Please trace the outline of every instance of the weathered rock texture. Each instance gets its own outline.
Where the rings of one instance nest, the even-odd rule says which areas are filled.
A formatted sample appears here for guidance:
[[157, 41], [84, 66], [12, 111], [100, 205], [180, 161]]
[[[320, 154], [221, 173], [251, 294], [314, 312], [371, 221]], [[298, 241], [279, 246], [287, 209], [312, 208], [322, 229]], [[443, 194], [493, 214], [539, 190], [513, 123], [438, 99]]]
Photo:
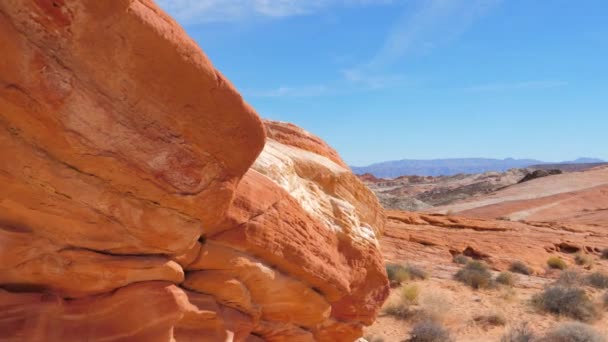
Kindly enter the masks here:
[[[360, 336], [363, 325], [371, 324], [388, 291], [377, 239], [386, 218], [373, 194], [357, 180], [335, 152], [321, 140], [292, 125], [267, 121], [268, 145], [263, 122], [176, 23], [150, 1], [142, 0], [8, 0], [0, 2], [0, 138], [0, 257], [0, 341], [256, 341], [351, 341]], [[249, 168], [264, 149], [253, 170]]]

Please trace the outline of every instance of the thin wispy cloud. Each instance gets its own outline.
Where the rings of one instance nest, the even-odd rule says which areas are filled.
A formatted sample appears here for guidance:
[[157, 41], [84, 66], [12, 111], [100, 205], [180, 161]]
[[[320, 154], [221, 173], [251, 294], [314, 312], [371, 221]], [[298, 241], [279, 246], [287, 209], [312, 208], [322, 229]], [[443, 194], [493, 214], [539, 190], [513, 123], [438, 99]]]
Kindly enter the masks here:
[[529, 90], [544, 89], [562, 87], [567, 86], [569, 82], [561, 81], [544, 80], [542, 81], [534, 81], [512, 82], [501, 82], [491, 83], [476, 85], [465, 88], [465, 90], [473, 92], [495, 92], [517, 90]]
[[259, 17], [278, 18], [312, 14], [333, 7], [376, 5], [388, 4], [398, 0], [157, 0], [159, 5], [183, 25], [192, 25], [216, 22], [231, 22]]
[[342, 71], [343, 75], [348, 79], [358, 82], [372, 81], [379, 74], [397, 75], [388, 71], [396, 64], [403, 63], [408, 57], [424, 55], [455, 40], [472, 26], [476, 20], [482, 17], [499, 4], [502, 0], [429, 0], [421, 2], [421, 6], [416, 11], [405, 11], [395, 23], [385, 38], [381, 46], [370, 59], [348, 69]]

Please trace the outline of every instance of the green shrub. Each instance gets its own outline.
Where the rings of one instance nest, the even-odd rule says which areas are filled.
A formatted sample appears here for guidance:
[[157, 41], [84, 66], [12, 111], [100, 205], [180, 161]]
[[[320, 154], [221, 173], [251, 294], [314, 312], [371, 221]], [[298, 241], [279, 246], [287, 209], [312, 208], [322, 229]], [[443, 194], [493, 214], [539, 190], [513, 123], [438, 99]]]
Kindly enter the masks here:
[[500, 342], [531, 342], [537, 340], [534, 331], [529, 327], [527, 322], [523, 322], [511, 328], [506, 334], [502, 336]]
[[518, 273], [526, 275], [528, 275], [532, 274], [532, 269], [530, 269], [527, 265], [520, 261], [516, 261], [512, 262], [509, 269], [511, 272]]
[[415, 324], [410, 332], [411, 338], [407, 341], [412, 342], [451, 342], [452, 340], [449, 331], [437, 322], [428, 320], [429, 321], [423, 321]]
[[608, 259], [608, 248], [606, 248], [602, 250], [601, 253], [601, 258], [604, 259]]
[[578, 253], [575, 257], [575, 263], [580, 266], [592, 266], [593, 264], [593, 260], [590, 256]]
[[605, 338], [590, 326], [579, 322], [569, 322], [560, 325], [548, 332], [543, 340], [553, 342], [605, 342]]
[[470, 261], [461, 269], [454, 275], [455, 279], [475, 289], [486, 288], [490, 287], [492, 283], [492, 275], [485, 264], [481, 262], [477, 261]]
[[596, 273], [593, 273], [587, 277], [587, 282], [592, 286], [599, 289], [607, 289], [608, 287], [608, 275], [603, 273], [598, 272], [594, 272]]
[[515, 276], [510, 272], [501, 272], [496, 278], [496, 282], [505, 285], [510, 286], [514, 286], [515, 282]]
[[408, 264], [405, 268], [409, 275], [411, 279], [416, 280], [424, 280], [428, 278], [428, 275], [426, 271], [419, 267]]
[[567, 268], [567, 265], [565, 261], [558, 257], [551, 257], [547, 260], [547, 264], [550, 268], [554, 269], [558, 269], [563, 270]]
[[556, 282], [557, 285], [568, 287], [572, 287], [581, 285], [582, 283], [581, 275], [576, 271], [573, 271], [567, 270], [563, 272], [562, 272], [558, 278]]
[[396, 264], [386, 264], [386, 270], [389, 281], [394, 285], [399, 285], [404, 282], [407, 282], [410, 278], [409, 274], [404, 266]]
[[539, 309], [551, 313], [561, 315], [583, 321], [589, 321], [595, 318], [598, 314], [589, 298], [583, 289], [573, 287], [553, 286], [547, 288], [540, 293], [534, 296], [532, 300], [533, 304]]

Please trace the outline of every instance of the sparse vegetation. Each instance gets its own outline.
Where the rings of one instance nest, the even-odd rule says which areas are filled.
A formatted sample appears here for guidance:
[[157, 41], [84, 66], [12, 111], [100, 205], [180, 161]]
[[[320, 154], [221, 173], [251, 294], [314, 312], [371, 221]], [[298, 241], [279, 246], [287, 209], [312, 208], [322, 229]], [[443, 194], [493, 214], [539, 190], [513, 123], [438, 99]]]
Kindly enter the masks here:
[[405, 268], [409, 275], [411, 279], [416, 280], [424, 280], [428, 278], [428, 275], [426, 271], [419, 267], [408, 264]]
[[464, 265], [468, 263], [470, 260], [470, 258], [462, 254], [458, 254], [453, 257], [453, 260], [455, 263]]
[[589, 321], [593, 319], [597, 316], [597, 312], [594, 307], [593, 304], [583, 289], [574, 287], [553, 286], [547, 288], [542, 292], [534, 296], [532, 300], [533, 304], [539, 309], [543, 311], [555, 314], [562, 315], [582, 321]]
[[608, 309], [608, 292], [607, 292], [603, 295], [602, 299], [603, 305], [605, 309]]
[[605, 338], [590, 326], [579, 322], [569, 322], [560, 325], [548, 332], [542, 341], [553, 342], [605, 342]]
[[509, 269], [511, 272], [518, 273], [526, 275], [528, 275], [532, 274], [532, 269], [531, 269], [524, 263], [520, 261], [516, 261], [512, 262]]
[[385, 341], [383, 337], [380, 337], [367, 335], [367, 336], [364, 337], [366, 341], [371, 342], [383, 342]]
[[533, 342], [536, 338], [534, 331], [529, 327], [527, 322], [522, 322], [509, 329], [505, 335], [503, 335], [500, 341], [503, 342]]
[[489, 313], [491, 314], [479, 315], [474, 317], [473, 320], [478, 323], [484, 325], [498, 326], [502, 326], [506, 324], [506, 319], [504, 315], [500, 313]]
[[572, 287], [581, 285], [582, 281], [581, 276], [577, 271], [565, 270], [567, 271], [562, 272], [556, 282], [556, 284], [561, 286], [568, 287]]
[[567, 268], [567, 266], [566, 262], [562, 259], [558, 257], [551, 257], [547, 260], [547, 264], [550, 268], [555, 269], [563, 270]]
[[593, 260], [590, 256], [583, 254], [580, 253], [575, 256], [575, 263], [580, 266], [586, 266], [591, 267], [593, 264]]
[[441, 320], [445, 314], [449, 312], [452, 306], [448, 298], [447, 299], [447, 294], [441, 291], [433, 291], [427, 292], [421, 296], [420, 300], [420, 304], [421, 308], [419, 315], [431, 320]]
[[602, 259], [608, 259], [608, 248], [604, 248], [601, 252], [600, 256], [601, 256]]
[[452, 340], [449, 331], [436, 321], [427, 320], [415, 324], [410, 332], [411, 338], [407, 341], [412, 342], [451, 342]]
[[514, 286], [515, 282], [515, 276], [510, 272], [501, 272], [496, 278], [496, 282], [507, 286]]
[[385, 314], [393, 316], [400, 319], [408, 319], [414, 316], [418, 311], [418, 310], [412, 308], [413, 304], [417, 304], [419, 293], [419, 287], [413, 284], [412, 285], [408, 285], [401, 288], [400, 296], [398, 301], [389, 304], [382, 310]]
[[410, 285], [408, 285], [404, 286], [401, 290], [401, 300], [407, 304], [409, 305], [413, 304], [417, 304], [420, 291], [418, 286], [414, 284]]
[[597, 272], [590, 274], [587, 278], [587, 282], [592, 286], [599, 289], [608, 289], [608, 275], [603, 273]]
[[389, 281], [394, 285], [399, 285], [403, 283], [403, 282], [407, 282], [410, 278], [410, 276], [407, 270], [404, 266], [396, 264], [386, 264], [386, 270]]
[[485, 264], [481, 262], [477, 261], [469, 261], [466, 265], [455, 274], [455, 279], [475, 289], [486, 288], [490, 287], [492, 280], [492, 275]]

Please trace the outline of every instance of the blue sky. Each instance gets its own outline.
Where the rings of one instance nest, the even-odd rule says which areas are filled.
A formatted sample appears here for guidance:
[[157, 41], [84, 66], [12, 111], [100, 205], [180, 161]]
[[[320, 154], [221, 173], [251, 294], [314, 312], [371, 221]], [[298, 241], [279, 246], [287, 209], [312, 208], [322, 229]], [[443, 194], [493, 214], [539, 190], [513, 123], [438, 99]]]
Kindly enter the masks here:
[[318, 135], [335, 147], [350, 165], [363, 165], [384, 160], [477, 157], [505, 158], [509, 157], [561, 161], [586, 156], [608, 159], [608, 2], [603, 0], [391, 0], [159, 0], [159, 4], [180, 22], [223, 74], [227, 76], [262, 117], [292, 122]]

